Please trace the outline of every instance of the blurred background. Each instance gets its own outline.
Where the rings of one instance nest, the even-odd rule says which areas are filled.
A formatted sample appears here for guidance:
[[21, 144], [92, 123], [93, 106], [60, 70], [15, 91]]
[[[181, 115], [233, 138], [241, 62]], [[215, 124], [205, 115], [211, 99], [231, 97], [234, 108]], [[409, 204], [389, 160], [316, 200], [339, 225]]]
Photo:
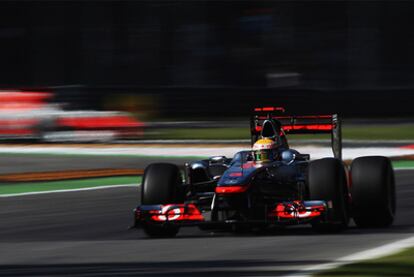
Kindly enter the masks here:
[[[160, 1], [9, 1], [0, 2], [0, 108], [1, 138], [31, 138], [49, 141], [66, 141], [75, 136], [84, 141], [93, 140], [172, 138], [213, 138], [205, 128], [235, 128], [231, 133], [215, 133], [218, 138], [248, 138], [248, 117], [254, 106], [284, 106], [289, 114], [308, 114], [337, 113], [357, 126], [363, 117], [378, 123], [377, 131], [383, 129], [381, 124], [407, 124], [405, 132], [412, 132], [414, 75], [414, 3], [401, 1]], [[404, 134], [411, 139], [414, 134]]]

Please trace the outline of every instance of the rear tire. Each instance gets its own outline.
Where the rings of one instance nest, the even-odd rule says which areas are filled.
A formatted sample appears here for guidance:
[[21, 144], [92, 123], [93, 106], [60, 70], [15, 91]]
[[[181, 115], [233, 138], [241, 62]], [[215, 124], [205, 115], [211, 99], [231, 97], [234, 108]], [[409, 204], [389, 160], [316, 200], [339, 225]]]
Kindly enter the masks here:
[[327, 202], [328, 208], [327, 219], [326, 221], [320, 220], [312, 223], [312, 227], [319, 232], [337, 232], [346, 228], [349, 222], [348, 207], [348, 194], [347, 183], [344, 166], [340, 160], [333, 158], [325, 158], [310, 162], [308, 174], [309, 186], [309, 194], [311, 200], [322, 200]]
[[[180, 186], [182, 183], [182, 179], [179, 168], [176, 165], [167, 163], [156, 163], [148, 166], [145, 170], [141, 187], [141, 201], [142, 205], [150, 205], [180, 203], [184, 200]], [[143, 228], [147, 235], [151, 237], [173, 237], [179, 232], [179, 227], [166, 224], [144, 223]]]
[[394, 172], [390, 161], [388, 158], [380, 156], [369, 156], [357, 158], [352, 162], [351, 169], [352, 187], [351, 185], [352, 205], [353, 219], [357, 226], [363, 228], [370, 228], [387, 227], [392, 225], [395, 216], [396, 206], [395, 185]]

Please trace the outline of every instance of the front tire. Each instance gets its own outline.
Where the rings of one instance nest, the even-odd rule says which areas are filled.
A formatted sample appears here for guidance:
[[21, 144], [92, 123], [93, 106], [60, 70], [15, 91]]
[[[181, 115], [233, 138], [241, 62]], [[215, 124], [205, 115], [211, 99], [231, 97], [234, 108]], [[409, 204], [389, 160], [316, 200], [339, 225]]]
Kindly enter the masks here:
[[344, 166], [340, 160], [333, 158], [326, 158], [310, 162], [308, 174], [310, 200], [322, 200], [327, 202], [328, 208], [327, 219], [326, 221], [320, 220], [312, 223], [312, 227], [319, 232], [337, 232], [346, 228], [349, 222], [348, 207], [348, 193], [347, 184]]
[[[141, 187], [141, 201], [142, 205], [155, 205], [164, 204], [179, 203], [183, 201], [183, 197], [181, 188], [182, 180], [179, 168], [176, 165], [167, 163], [156, 163], [148, 166], [145, 170]], [[147, 235], [151, 237], [173, 237], [179, 232], [179, 227], [168, 224], [156, 224], [149, 222], [143, 225], [143, 228]]]
[[351, 169], [352, 185], [351, 190], [353, 219], [357, 226], [363, 228], [370, 228], [387, 227], [393, 224], [396, 208], [395, 184], [394, 173], [390, 160], [388, 158], [380, 156], [369, 156], [357, 158], [352, 162]]

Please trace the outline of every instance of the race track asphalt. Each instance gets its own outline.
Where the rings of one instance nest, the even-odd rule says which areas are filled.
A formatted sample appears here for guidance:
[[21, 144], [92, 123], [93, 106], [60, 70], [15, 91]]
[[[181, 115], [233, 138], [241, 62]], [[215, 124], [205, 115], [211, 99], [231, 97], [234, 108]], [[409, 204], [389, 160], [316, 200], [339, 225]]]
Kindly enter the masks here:
[[132, 222], [132, 210], [138, 203], [138, 188], [131, 187], [4, 198], [0, 198], [0, 276], [224, 276], [273, 276], [284, 275], [309, 266], [330, 261], [363, 250], [404, 238], [412, 236], [414, 229], [414, 171], [397, 171], [398, 217], [394, 226], [388, 229], [375, 229], [361, 230], [354, 227], [340, 234], [323, 235], [314, 233], [311, 228], [305, 227], [290, 228], [272, 233], [238, 235], [226, 232], [213, 233], [193, 228], [183, 228], [175, 239], [148, 239], [141, 230], [126, 230]]
[[15, 154], [2, 154], [0, 160], [0, 174], [31, 172], [41, 172], [54, 171], [75, 170], [98, 169], [111, 168], [134, 169], [144, 169], [148, 164], [156, 162], [170, 162], [182, 165], [189, 160], [186, 158], [171, 158], [141, 157], [115, 156], [65, 155], [37, 155]]

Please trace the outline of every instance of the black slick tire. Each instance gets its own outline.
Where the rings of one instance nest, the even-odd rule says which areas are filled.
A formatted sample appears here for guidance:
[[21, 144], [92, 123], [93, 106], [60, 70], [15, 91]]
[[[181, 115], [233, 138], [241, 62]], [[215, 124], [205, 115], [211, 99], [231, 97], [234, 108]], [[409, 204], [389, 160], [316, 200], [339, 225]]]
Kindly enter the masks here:
[[338, 232], [346, 228], [349, 221], [348, 194], [346, 174], [343, 164], [340, 160], [333, 158], [326, 158], [310, 162], [308, 174], [309, 194], [311, 200], [322, 200], [327, 202], [328, 210], [326, 220], [317, 220], [312, 223], [312, 227], [319, 232]]
[[352, 204], [352, 212], [354, 221], [358, 227], [365, 228], [378, 228], [391, 226], [394, 220], [396, 209], [395, 185], [394, 172], [389, 159], [381, 156], [369, 156], [356, 158], [351, 165], [351, 176], [352, 184], [351, 188]]
[[[183, 198], [180, 187], [182, 180], [179, 168], [176, 165], [167, 163], [155, 163], [150, 165], [145, 169], [141, 188], [141, 201], [142, 205], [173, 204], [182, 202]], [[147, 235], [151, 237], [173, 237], [178, 233], [179, 227], [174, 225], [166, 224], [144, 223], [143, 228]]]

